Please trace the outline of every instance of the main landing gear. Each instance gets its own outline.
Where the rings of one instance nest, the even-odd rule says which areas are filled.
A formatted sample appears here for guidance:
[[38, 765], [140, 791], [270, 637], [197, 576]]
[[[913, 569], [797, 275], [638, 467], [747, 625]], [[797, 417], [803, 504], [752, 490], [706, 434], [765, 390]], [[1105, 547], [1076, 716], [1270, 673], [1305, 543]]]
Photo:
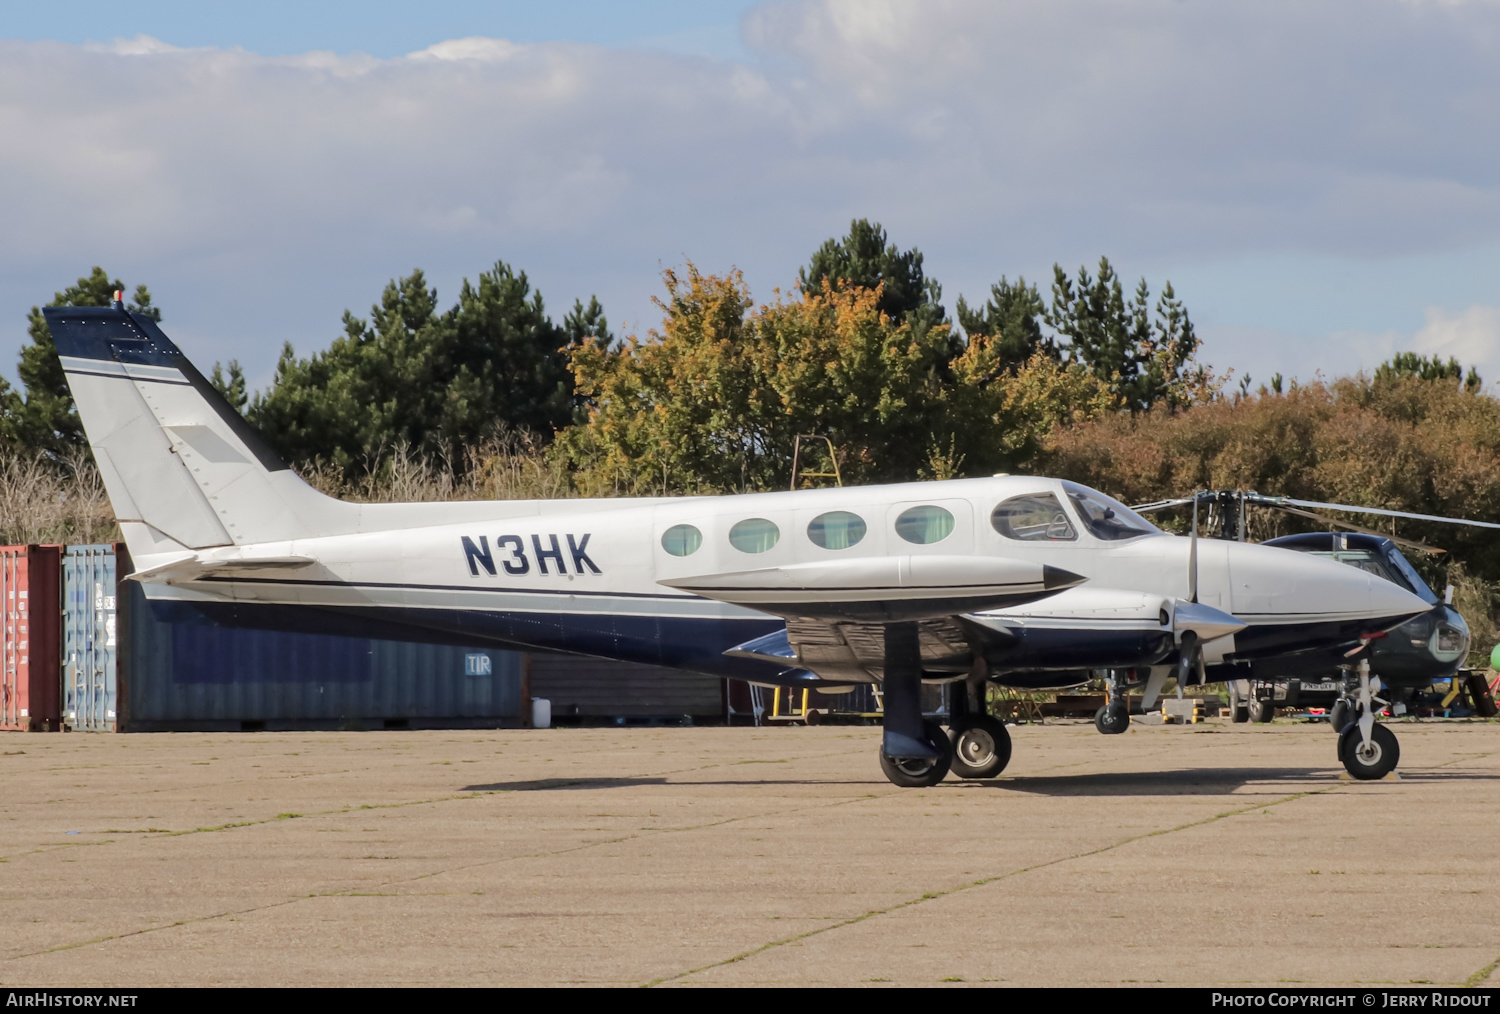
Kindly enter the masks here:
[[879, 757], [882, 770], [891, 783], [908, 788], [938, 785], [950, 771], [962, 778], [993, 778], [1005, 768], [1011, 756], [1011, 740], [1003, 724], [984, 712], [977, 699], [984, 685], [977, 677], [956, 687], [950, 700], [951, 729], [946, 731], [937, 723], [923, 718], [920, 705], [921, 667], [916, 623], [895, 622], [886, 624], [884, 662], [884, 731]]
[[949, 702], [951, 721], [950, 735], [953, 746], [952, 772], [961, 778], [984, 779], [996, 777], [1007, 765], [1011, 756], [1011, 742], [1008, 731], [1002, 722], [986, 713], [983, 702], [984, 684], [982, 679], [972, 678], [962, 683], [951, 684]]
[[1337, 702], [1330, 717], [1330, 722], [1338, 733], [1338, 755], [1350, 776], [1359, 780], [1377, 780], [1394, 771], [1399, 761], [1400, 751], [1397, 737], [1387, 726], [1375, 723], [1376, 706], [1386, 703], [1373, 693], [1380, 688], [1379, 680], [1371, 677], [1368, 659], [1358, 664], [1358, 687]]
[[883, 747], [879, 757], [882, 771], [893, 784], [903, 787], [928, 787], [938, 784], [945, 778], [952, 766], [955, 756], [952, 746], [943, 728], [936, 722], [928, 721], [923, 723], [924, 739], [937, 756], [931, 757], [892, 757]]

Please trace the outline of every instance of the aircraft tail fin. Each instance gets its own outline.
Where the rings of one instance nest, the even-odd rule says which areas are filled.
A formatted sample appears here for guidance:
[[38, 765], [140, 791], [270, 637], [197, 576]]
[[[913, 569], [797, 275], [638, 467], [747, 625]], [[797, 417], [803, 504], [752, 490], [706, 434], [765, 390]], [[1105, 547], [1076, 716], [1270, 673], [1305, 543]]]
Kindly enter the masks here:
[[127, 311], [118, 302], [112, 307], [50, 307], [43, 309], [101, 476], [132, 553], [139, 557], [171, 551], [289, 540], [348, 531], [354, 506], [325, 496], [304, 483], [190, 362], [150, 318]]

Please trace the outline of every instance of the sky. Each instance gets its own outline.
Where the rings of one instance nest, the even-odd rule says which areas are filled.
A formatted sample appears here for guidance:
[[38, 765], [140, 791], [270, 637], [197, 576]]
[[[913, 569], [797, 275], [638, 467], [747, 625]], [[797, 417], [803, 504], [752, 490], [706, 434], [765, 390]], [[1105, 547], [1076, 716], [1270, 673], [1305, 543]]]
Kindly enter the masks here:
[[345, 308], [364, 316], [387, 280], [423, 268], [446, 306], [462, 282], [502, 260], [527, 273], [555, 315], [596, 293], [617, 332], [643, 334], [657, 323], [661, 271], [690, 259], [705, 271], [741, 270], [758, 300], [789, 287], [815, 247], [861, 217], [881, 222], [898, 245], [919, 248], [950, 309], [959, 294], [978, 303], [1001, 275], [1049, 284], [1055, 262], [1071, 271], [1106, 254], [1128, 280], [1171, 281], [1205, 339], [1201, 359], [1259, 384], [1275, 373], [1308, 379], [1369, 369], [1399, 349], [1455, 357], [1500, 382], [1500, 4], [1486, 0], [1199, 0], [624, 2], [103, 3], [62, 1], [0, 8], [0, 370], [11, 374], [29, 310], [96, 264], [155, 293], [166, 330], [196, 362], [240, 359], [254, 387], [268, 384], [283, 342], [306, 355], [337, 337]]

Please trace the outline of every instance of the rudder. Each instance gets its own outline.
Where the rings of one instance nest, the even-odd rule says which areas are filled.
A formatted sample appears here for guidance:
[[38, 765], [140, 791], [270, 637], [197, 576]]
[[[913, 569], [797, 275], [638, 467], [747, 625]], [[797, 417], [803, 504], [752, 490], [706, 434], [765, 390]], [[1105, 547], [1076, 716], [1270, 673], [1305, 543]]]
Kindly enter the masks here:
[[[151, 320], [117, 305], [110, 307], [48, 307], [43, 310], [110, 500], [129, 542], [148, 541], [157, 545], [131, 545], [132, 553], [162, 551], [155, 532], [188, 549], [289, 540], [348, 529], [347, 505], [319, 494], [298, 477]], [[132, 522], [141, 522], [155, 533], [138, 532]]]

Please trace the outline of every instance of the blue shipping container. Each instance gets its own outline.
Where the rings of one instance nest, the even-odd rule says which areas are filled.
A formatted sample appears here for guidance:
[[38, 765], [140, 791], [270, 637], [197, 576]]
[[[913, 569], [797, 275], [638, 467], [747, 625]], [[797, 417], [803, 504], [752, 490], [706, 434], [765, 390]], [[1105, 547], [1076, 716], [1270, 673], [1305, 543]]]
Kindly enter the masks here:
[[[459, 647], [304, 632], [269, 631], [220, 625], [187, 605], [147, 600], [138, 582], [104, 580], [104, 556], [112, 569], [115, 559], [113, 546], [69, 547], [68, 557], [81, 559], [71, 570], [65, 563], [65, 612], [65, 641], [77, 631], [101, 631], [94, 639], [110, 652], [103, 666], [109, 723], [75, 724], [74, 728], [160, 731], [321, 728], [338, 729], [520, 726], [524, 659], [520, 653], [489, 647]], [[101, 584], [108, 594], [84, 594], [84, 579]]]
[[63, 554], [62, 679], [62, 712], [65, 727], [87, 731], [114, 731], [117, 723], [117, 674], [116, 555], [113, 545], [67, 546]]

